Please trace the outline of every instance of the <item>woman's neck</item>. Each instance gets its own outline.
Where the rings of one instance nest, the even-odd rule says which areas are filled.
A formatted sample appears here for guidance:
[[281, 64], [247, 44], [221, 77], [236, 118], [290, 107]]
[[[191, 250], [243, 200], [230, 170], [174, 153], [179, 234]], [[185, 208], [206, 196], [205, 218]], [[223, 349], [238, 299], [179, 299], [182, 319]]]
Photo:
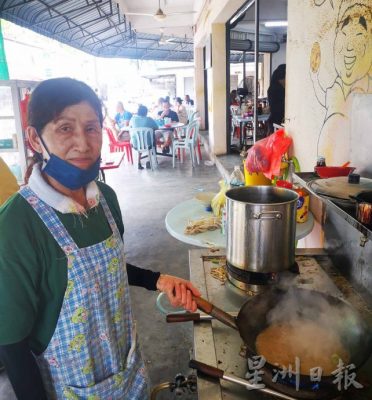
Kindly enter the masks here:
[[53, 178], [48, 175], [43, 173], [43, 177], [48, 183], [51, 186], [57, 191], [62, 194], [68, 197], [69, 197], [82, 206], [86, 209], [88, 208], [88, 204], [85, 189], [84, 187], [76, 190], [72, 190], [62, 185], [57, 181]]

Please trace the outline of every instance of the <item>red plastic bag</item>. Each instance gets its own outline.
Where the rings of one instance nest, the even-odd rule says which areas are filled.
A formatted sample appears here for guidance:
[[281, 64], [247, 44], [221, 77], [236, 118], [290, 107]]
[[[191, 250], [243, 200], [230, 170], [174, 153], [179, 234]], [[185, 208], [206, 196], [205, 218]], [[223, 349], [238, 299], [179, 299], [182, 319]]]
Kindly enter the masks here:
[[282, 157], [287, 151], [292, 142], [292, 138], [285, 133], [284, 129], [280, 129], [275, 132], [266, 138], [256, 142], [256, 144], [248, 150], [246, 165], [247, 170], [251, 173], [255, 173], [262, 172], [267, 178], [272, 179], [273, 176], [279, 176]]

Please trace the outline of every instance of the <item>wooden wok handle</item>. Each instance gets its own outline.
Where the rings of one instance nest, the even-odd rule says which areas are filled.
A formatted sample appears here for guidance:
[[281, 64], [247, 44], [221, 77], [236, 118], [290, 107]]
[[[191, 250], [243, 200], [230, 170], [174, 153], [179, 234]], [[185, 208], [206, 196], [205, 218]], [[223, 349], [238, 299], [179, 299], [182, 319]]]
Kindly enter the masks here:
[[200, 314], [198, 313], [186, 313], [182, 314], [178, 313], [179, 314], [167, 314], [166, 319], [167, 322], [170, 323], [182, 322], [195, 321], [200, 321]]
[[224, 372], [223, 370], [211, 366], [195, 360], [191, 359], [189, 362], [189, 367], [193, 369], [195, 369], [199, 372], [210, 377], [218, 379], [223, 378]]
[[228, 326], [229, 326], [234, 329], [238, 329], [235, 318], [206, 300], [204, 298], [200, 297], [193, 296], [193, 299], [196, 303], [199, 309], [212, 316], [221, 322]]
[[201, 297], [199, 297], [193, 296], [193, 299], [196, 303], [198, 308], [208, 314], [210, 314], [213, 308], [213, 304], [209, 302], [205, 299]]

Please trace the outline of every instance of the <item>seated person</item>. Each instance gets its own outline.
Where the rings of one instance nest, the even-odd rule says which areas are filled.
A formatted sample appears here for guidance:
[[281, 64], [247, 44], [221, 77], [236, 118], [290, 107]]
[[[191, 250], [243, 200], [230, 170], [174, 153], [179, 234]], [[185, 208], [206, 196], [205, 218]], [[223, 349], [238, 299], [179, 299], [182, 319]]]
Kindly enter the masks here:
[[180, 122], [184, 124], [187, 124], [188, 117], [186, 108], [182, 105], [183, 100], [179, 97], [177, 97], [175, 103], [175, 111], [176, 111]]
[[129, 140], [128, 129], [125, 129], [128, 127], [130, 119], [131, 119], [132, 115], [130, 112], [125, 110], [123, 103], [119, 101], [117, 104], [117, 110], [116, 108], [117, 113], [115, 116], [115, 121], [119, 132], [118, 136], [118, 140]]
[[[169, 149], [172, 141], [172, 130], [168, 130], [170, 131], [157, 131], [156, 134], [156, 138], [157, 142], [161, 140], [162, 138], [163, 142], [162, 145], [162, 149], [163, 153], [169, 153]], [[160, 119], [166, 118], [170, 118], [172, 122], [179, 122], [179, 120], [178, 116], [176, 112], [171, 110], [169, 101], [165, 100], [162, 105], [163, 107], [163, 111], [158, 111], [158, 115]]]
[[[153, 129], [154, 131], [159, 128], [156, 123], [152, 118], [147, 116], [148, 111], [147, 107], [143, 105], [139, 105], [138, 109], [137, 114], [132, 117], [129, 123], [129, 128], [140, 128], [144, 127]], [[131, 138], [132, 147], [137, 151], [137, 145], [136, 136]], [[141, 154], [142, 153], [138, 152], [138, 169], [143, 169], [143, 166], [141, 164]], [[148, 135], [148, 143], [153, 143], [153, 139], [152, 135]], [[147, 167], [147, 162], [146, 165]]]
[[186, 105], [193, 106], [194, 106], [194, 100], [191, 99], [189, 95], [185, 95], [185, 101]]

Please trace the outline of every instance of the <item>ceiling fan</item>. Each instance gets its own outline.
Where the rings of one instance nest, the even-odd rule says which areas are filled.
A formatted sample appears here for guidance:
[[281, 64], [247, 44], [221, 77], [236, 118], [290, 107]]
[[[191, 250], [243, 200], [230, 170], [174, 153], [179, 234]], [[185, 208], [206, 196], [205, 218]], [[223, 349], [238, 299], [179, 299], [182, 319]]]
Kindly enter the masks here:
[[126, 15], [143, 16], [148, 16], [152, 17], [156, 20], [160, 21], [170, 16], [181, 15], [192, 14], [196, 13], [195, 11], [183, 12], [175, 12], [166, 14], [161, 8], [160, 4], [160, 0], [158, 0], [158, 10], [153, 14], [145, 13], [127, 12]]

